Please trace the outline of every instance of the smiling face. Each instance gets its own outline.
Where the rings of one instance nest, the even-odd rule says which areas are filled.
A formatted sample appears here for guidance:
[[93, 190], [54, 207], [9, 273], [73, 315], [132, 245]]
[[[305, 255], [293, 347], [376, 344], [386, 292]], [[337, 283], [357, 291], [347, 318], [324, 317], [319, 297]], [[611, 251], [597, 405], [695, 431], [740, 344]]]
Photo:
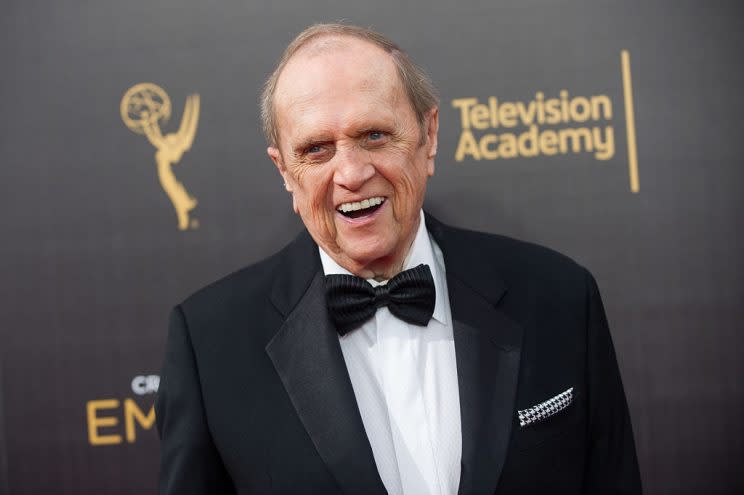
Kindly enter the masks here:
[[293, 199], [293, 206], [315, 241], [340, 265], [363, 278], [389, 278], [399, 272], [417, 230], [428, 177], [433, 175], [437, 142], [438, 112], [436, 107], [427, 112], [423, 133], [401, 83], [392, 56], [375, 45], [353, 37], [315, 39], [297, 52], [284, 68], [278, 81], [274, 100], [279, 137], [278, 147], [269, 147], [268, 153], [278, 168]]

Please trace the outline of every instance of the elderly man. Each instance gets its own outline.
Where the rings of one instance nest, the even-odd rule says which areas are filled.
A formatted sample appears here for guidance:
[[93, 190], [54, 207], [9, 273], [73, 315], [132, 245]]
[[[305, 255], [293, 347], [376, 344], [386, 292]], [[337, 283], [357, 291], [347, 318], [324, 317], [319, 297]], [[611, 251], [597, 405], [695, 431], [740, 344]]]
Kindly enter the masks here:
[[640, 493], [640, 483], [628, 410], [597, 286], [588, 271], [555, 252], [511, 239], [447, 227], [422, 212], [427, 179], [434, 174], [438, 124], [437, 100], [428, 79], [395, 44], [371, 30], [343, 25], [315, 25], [293, 40], [265, 87], [261, 109], [271, 157], [307, 230], [279, 253], [197, 292], [173, 310], [156, 412], [162, 442], [161, 493], [413, 494], [558, 493]]

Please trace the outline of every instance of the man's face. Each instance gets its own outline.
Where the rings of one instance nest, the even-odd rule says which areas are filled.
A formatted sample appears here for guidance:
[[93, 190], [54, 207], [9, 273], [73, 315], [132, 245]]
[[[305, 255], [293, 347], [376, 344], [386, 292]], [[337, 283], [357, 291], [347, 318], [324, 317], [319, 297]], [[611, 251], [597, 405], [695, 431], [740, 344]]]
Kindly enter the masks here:
[[366, 278], [388, 278], [399, 271], [416, 233], [428, 177], [433, 175], [437, 141], [438, 113], [436, 108], [429, 110], [423, 134], [399, 78], [392, 57], [375, 45], [352, 38], [327, 38], [315, 42], [299, 51], [285, 67], [278, 81], [275, 96], [276, 120], [279, 131], [279, 148], [270, 147], [267, 151], [279, 169], [293, 198], [293, 206], [314, 239], [335, 261], [353, 273]]

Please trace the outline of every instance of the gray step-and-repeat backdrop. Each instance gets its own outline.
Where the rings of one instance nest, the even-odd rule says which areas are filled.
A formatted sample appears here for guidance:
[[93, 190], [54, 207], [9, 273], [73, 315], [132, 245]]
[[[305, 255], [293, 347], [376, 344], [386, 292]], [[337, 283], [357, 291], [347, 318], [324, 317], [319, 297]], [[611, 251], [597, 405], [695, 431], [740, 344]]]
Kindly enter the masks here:
[[[739, 2], [454, 1], [432, 0], [217, 2], [161, 0], [100, 0], [93, 2], [4, 1], [0, 19], [1, 87], [0, 171], [0, 492], [14, 494], [154, 494], [159, 456], [153, 409], [169, 308], [200, 286], [277, 250], [302, 228], [266, 152], [258, 126], [257, 97], [263, 80], [291, 37], [311, 22], [341, 20], [374, 27], [398, 41], [430, 73], [441, 92], [440, 153], [427, 200], [427, 209], [449, 223], [542, 243], [571, 256], [594, 272], [603, 294], [629, 400], [645, 490], [651, 494], [744, 494], [744, 249], [742, 140], [744, 16]], [[157, 112], [159, 132], [143, 133], [141, 109]]]

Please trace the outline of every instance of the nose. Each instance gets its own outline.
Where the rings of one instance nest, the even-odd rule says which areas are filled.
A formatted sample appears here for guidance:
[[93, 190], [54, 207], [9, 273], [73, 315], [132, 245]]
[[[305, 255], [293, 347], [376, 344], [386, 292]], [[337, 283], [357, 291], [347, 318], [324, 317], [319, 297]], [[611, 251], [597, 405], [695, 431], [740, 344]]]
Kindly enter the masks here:
[[334, 159], [336, 161], [333, 179], [335, 184], [349, 190], [354, 191], [359, 189], [370, 179], [375, 175], [376, 171], [371, 159], [369, 152], [356, 146], [338, 150]]

